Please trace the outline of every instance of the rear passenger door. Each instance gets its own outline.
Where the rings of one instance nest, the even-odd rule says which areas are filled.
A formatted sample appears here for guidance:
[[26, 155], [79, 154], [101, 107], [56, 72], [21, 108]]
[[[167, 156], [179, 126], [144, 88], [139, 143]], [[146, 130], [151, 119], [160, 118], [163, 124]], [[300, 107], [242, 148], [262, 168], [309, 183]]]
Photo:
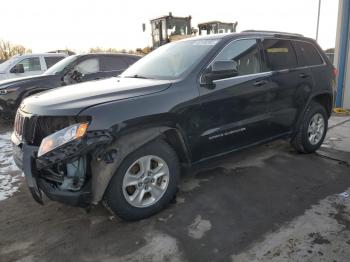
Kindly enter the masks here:
[[123, 72], [129, 66], [128, 64], [122, 55], [113, 55], [109, 56], [105, 55], [107, 56], [101, 56], [101, 78], [103, 78], [117, 76]]
[[233, 150], [262, 140], [270, 136], [267, 132], [268, 126], [268, 109], [267, 104], [269, 85], [269, 73], [262, 72], [264, 67], [262, 64], [261, 53], [256, 39], [242, 39], [233, 41], [225, 47], [210, 64], [206, 70], [210, 70], [212, 64], [217, 61], [234, 61], [237, 65], [237, 76], [212, 81], [214, 86], [210, 88], [202, 85], [199, 89], [200, 93], [201, 110], [200, 117], [200, 153], [202, 159], [208, 157]]
[[287, 39], [271, 38], [263, 39], [262, 44], [267, 64], [268, 70], [272, 71], [271, 78], [271, 87], [269, 91], [268, 108], [270, 114], [269, 133], [273, 136], [277, 136], [285, 134], [291, 131], [298, 116], [305, 104], [308, 96], [311, 92], [313, 83], [312, 80], [311, 73], [308, 68], [300, 66], [292, 41]]
[[332, 80], [333, 78], [331, 72], [328, 67], [326, 63], [317, 49], [317, 47], [312, 43], [301, 41], [294, 41], [295, 48], [297, 52], [299, 61], [302, 66], [307, 67], [310, 73], [314, 83], [314, 88], [320, 90], [325, 90], [329, 91], [329, 87], [333, 85]]

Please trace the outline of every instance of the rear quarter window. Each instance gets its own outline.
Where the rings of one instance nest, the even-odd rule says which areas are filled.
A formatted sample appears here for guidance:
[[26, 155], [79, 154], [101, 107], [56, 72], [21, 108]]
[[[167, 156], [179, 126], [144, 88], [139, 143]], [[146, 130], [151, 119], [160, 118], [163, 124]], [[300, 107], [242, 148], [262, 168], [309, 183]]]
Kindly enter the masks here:
[[321, 56], [314, 45], [310, 43], [299, 41], [293, 41], [296, 50], [298, 55], [298, 59], [301, 66], [309, 66], [320, 65], [324, 63], [324, 62]]
[[263, 39], [263, 48], [269, 69], [273, 71], [286, 69], [293, 68], [297, 67], [297, 60], [295, 52], [293, 46], [289, 40], [274, 39]]

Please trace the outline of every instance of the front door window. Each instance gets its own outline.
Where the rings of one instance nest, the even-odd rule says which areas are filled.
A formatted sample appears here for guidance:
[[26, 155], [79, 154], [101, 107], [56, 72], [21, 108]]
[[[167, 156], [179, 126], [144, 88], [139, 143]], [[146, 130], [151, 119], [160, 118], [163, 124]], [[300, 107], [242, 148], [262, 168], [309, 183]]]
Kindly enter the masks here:
[[22, 64], [23, 66], [24, 72], [27, 73], [25, 72], [41, 71], [40, 59], [38, 57], [34, 57], [32, 58], [28, 58], [23, 60], [16, 64]]

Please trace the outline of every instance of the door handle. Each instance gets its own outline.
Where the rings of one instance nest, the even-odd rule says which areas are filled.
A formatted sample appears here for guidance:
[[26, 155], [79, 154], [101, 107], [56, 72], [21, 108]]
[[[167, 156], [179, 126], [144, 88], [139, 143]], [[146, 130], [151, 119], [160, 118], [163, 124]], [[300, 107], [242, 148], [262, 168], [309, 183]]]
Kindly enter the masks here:
[[253, 85], [258, 87], [263, 86], [268, 83], [267, 82], [266, 80], [260, 80], [262, 81], [257, 81], [253, 83]]
[[301, 78], [305, 78], [309, 77], [309, 75], [304, 73], [300, 73], [299, 76]]

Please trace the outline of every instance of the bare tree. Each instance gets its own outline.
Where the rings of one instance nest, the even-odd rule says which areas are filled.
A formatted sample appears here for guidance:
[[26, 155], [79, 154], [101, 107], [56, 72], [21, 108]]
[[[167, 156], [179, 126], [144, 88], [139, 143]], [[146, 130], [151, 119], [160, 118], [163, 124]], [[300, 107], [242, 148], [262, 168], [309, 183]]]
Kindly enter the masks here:
[[90, 48], [89, 53], [123, 53], [134, 54], [137, 52], [134, 50], [119, 49], [113, 48], [109, 48], [93, 47], [95, 48]]
[[21, 45], [15, 45], [9, 42], [10, 41], [0, 40], [0, 60], [7, 60], [13, 56], [18, 54], [31, 53], [31, 49], [28, 49]]

